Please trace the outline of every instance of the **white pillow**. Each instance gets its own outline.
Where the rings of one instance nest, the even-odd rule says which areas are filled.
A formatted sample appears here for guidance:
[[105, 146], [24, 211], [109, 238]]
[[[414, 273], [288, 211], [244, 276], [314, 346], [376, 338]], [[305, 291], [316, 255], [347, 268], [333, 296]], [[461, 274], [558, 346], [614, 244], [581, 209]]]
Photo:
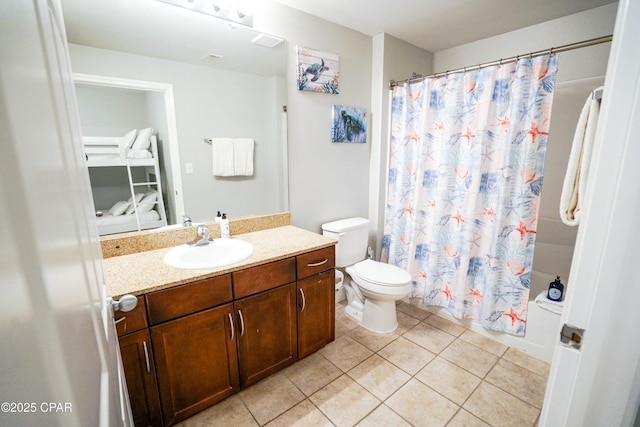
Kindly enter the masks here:
[[151, 202], [155, 202], [157, 199], [157, 191], [151, 190], [145, 194], [140, 203]]
[[134, 150], [147, 150], [150, 146], [150, 142], [149, 138], [153, 132], [153, 128], [146, 128], [139, 131], [137, 136], [131, 147]]
[[121, 138], [121, 144], [126, 148], [130, 148], [133, 143], [134, 143], [136, 136], [137, 133], [137, 129], [133, 129], [127, 133], [122, 137]]
[[142, 201], [137, 207], [137, 211], [139, 214], [148, 212], [152, 210], [155, 204], [155, 202], [146, 202]]
[[[131, 214], [135, 212], [135, 206], [134, 208], [133, 198], [129, 198], [128, 201], [129, 205], [125, 213], [127, 214]], [[135, 204], [139, 204], [142, 199], [143, 199], [144, 195], [143, 193], [139, 193], [135, 194]]]
[[113, 216], [117, 216], [121, 215], [126, 211], [129, 206], [130, 203], [125, 201], [118, 201], [113, 205], [109, 211], [109, 214]]

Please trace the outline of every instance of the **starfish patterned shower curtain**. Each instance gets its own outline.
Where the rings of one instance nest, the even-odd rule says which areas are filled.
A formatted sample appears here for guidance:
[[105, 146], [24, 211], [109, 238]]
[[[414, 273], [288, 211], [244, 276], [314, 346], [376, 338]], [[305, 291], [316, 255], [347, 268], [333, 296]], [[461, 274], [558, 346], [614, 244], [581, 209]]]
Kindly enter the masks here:
[[513, 62], [395, 87], [392, 96], [391, 140], [388, 191], [382, 252], [382, 260], [405, 269], [413, 276], [411, 298], [419, 298], [423, 304], [446, 307], [455, 318], [476, 319], [483, 327], [520, 336], [524, 335], [538, 213], [548, 132], [557, 66], [557, 54], [526, 58]]

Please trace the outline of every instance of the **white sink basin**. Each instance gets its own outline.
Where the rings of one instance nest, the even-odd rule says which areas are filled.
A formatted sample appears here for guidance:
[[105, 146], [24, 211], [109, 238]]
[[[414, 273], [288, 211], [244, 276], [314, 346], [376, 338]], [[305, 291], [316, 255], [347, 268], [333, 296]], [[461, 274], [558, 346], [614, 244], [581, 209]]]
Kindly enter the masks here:
[[206, 245], [198, 246], [193, 246], [185, 244], [175, 247], [165, 254], [164, 259], [165, 264], [176, 268], [187, 269], [201, 269], [222, 267], [243, 261], [252, 255], [254, 249], [252, 245], [245, 241], [237, 239], [226, 239], [218, 238]]

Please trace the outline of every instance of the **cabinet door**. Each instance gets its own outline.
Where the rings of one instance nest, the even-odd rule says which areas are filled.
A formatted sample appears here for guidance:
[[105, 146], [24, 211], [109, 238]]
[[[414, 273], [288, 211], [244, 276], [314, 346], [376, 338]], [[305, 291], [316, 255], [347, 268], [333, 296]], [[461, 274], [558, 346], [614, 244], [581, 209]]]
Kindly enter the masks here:
[[330, 269], [314, 276], [298, 281], [298, 353], [300, 358], [307, 356], [334, 340], [335, 336], [335, 280], [334, 270]]
[[121, 355], [134, 422], [136, 427], [153, 426], [162, 426], [162, 423], [154, 363], [151, 348], [151, 343], [148, 330], [146, 329], [120, 337], [119, 342]]
[[151, 334], [156, 362], [158, 381], [163, 416], [166, 425], [172, 425], [231, 395], [239, 390], [236, 342], [236, 329], [232, 322], [233, 307], [231, 303], [151, 327]]
[[235, 302], [237, 324], [240, 329], [238, 339], [238, 346], [240, 365], [240, 379], [242, 387], [252, 384], [269, 375], [291, 364], [297, 360], [297, 336], [295, 282], [287, 285], [249, 297], [244, 298]]

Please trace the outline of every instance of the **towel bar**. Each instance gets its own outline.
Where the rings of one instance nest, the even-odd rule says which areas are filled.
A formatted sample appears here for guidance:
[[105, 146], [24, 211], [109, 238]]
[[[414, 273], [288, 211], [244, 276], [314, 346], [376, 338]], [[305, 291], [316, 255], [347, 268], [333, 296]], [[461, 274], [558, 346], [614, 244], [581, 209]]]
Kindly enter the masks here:
[[203, 142], [208, 144], [212, 144], [213, 140], [212, 142], [212, 139], [208, 139], [206, 137], [203, 141]]
[[592, 99], [597, 100], [601, 100], [602, 98], [603, 93], [603, 89], [597, 89], [592, 92]]

